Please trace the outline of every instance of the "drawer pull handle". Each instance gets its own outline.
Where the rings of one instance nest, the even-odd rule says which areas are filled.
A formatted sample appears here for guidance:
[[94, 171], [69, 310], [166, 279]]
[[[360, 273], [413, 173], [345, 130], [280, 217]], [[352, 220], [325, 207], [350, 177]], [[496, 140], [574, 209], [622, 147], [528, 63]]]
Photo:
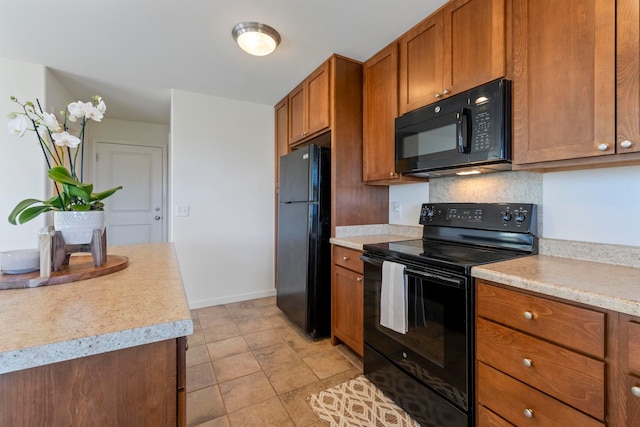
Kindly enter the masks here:
[[349, 260], [349, 257], [345, 256], [344, 257], [343, 255], [342, 260], [345, 261]]
[[356, 280], [357, 282], [361, 282], [362, 281], [362, 277], [357, 277]]
[[640, 387], [638, 386], [634, 386], [632, 387], [631, 388], [631, 393], [636, 397], [640, 397]]
[[524, 366], [528, 368], [532, 366], [532, 360], [528, 358], [524, 358], [522, 362]]
[[524, 416], [528, 418], [533, 418], [534, 411], [531, 409], [528, 408], [523, 411]]
[[525, 311], [523, 315], [526, 320], [532, 320], [534, 316], [532, 312], [528, 311]]

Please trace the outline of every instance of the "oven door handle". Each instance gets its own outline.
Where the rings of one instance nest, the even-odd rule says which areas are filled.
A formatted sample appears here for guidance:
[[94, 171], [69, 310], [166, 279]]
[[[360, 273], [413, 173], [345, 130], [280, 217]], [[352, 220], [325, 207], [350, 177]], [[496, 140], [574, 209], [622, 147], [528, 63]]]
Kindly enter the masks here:
[[362, 261], [366, 262], [379, 266], [381, 266], [383, 262], [386, 259], [382, 258], [372, 257], [365, 255], [361, 255], [360, 258]]
[[423, 277], [429, 279], [434, 279], [443, 282], [449, 286], [457, 288], [463, 288], [465, 287], [463, 279], [459, 279], [444, 277], [440, 275], [428, 273], [427, 272], [419, 271], [407, 268], [405, 271], [406, 274], [411, 274], [416, 276]]

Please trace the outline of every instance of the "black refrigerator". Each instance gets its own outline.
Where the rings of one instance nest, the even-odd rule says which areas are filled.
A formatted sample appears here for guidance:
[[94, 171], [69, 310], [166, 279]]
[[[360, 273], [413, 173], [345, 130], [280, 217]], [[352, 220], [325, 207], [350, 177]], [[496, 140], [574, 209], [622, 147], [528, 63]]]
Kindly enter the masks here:
[[314, 339], [329, 335], [331, 318], [330, 229], [330, 149], [315, 145], [308, 145], [281, 157], [280, 162], [280, 186], [278, 211], [277, 260], [276, 276], [277, 306], [297, 325]]

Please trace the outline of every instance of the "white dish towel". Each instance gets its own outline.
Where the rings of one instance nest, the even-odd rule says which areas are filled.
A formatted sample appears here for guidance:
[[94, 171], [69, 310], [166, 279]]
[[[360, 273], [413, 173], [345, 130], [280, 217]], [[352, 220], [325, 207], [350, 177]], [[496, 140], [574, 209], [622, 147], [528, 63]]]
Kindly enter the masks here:
[[380, 314], [380, 324], [404, 335], [408, 330], [407, 326], [408, 322], [407, 313], [407, 296], [406, 285], [405, 266], [401, 264], [388, 261], [384, 261], [382, 267], [382, 280], [381, 291]]

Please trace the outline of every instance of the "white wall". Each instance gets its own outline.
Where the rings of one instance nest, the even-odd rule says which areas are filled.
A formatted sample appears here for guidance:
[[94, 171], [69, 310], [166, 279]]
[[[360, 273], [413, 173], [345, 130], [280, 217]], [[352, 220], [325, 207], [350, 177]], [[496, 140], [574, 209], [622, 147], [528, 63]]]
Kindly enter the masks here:
[[27, 248], [36, 248], [38, 244], [37, 233], [44, 224], [44, 216], [39, 217], [26, 224], [14, 226], [7, 221], [7, 217], [17, 203], [26, 198], [46, 199], [46, 169], [43, 155], [39, 147], [35, 134], [29, 132], [21, 138], [7, 134], [7, 114], [13, 111], [18, 111], [19, 106], [8, 99], [13, 95], [23, 102], [36, 99], [45, 100], [45, 66], [0, 58], [0, 125], [0, 251]]
[[189, 206], [189, 217], [171, 216], [171, 239], [175, 245], [190, 307], [195, 308], [260, 297], [274, 294], [274, 217], [273, 213], [274, 151], [273, 146], [274, 124], [273, 107], [174, 90], [172, 94], [170, 174], [171, 212], [175, 213], [176, 206]]
[[[429, 203], [429, 182], [422, 183], [395, 185], [389, 186], [389, 223], [399, 225], [419, 226], [419, 216], [422, 203]], [[399, 212], [396, 212], [394, 203], [397, 202], [399, 206]]]
[[543, 175], [544, 232], [546, 238], [636, 246], [640, 246], [640, 166], [623, 167], [547, 173]]

